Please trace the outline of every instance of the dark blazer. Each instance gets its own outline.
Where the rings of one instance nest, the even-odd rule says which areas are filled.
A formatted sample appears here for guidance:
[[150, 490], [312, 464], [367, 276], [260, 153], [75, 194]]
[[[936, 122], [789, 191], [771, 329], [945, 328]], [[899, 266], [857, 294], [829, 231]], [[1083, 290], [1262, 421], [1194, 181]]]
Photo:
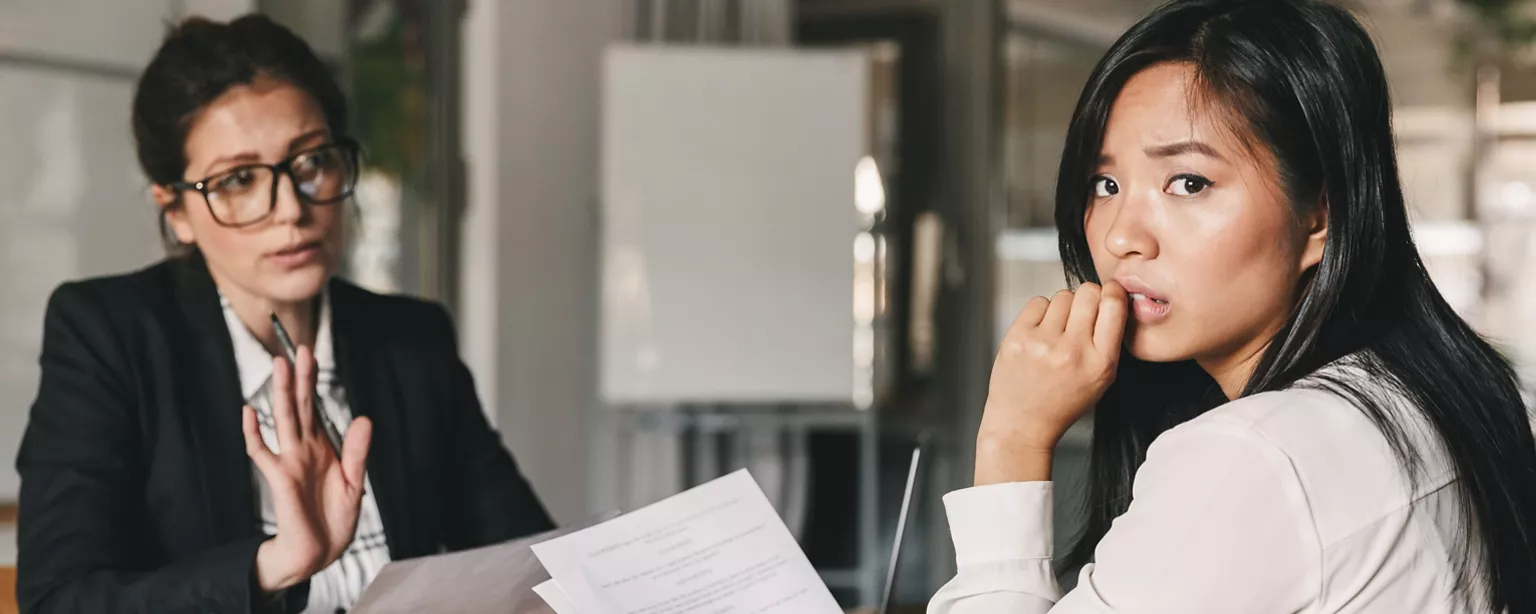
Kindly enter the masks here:
[[[254, 556], [262, 540], [252, 465], [245, 452], [241, 422], [242, 396], [232, 342], [213, 282], [203, 260], [195, 255], [166, 261], [132, 274], [67, 283], [55, 290], [46, 309], [41, 382], [16, 462], [20, 477], [18, 595], [23, 613], [232, 613], [253, 611]], [[468, 371], [459, 358], [451, 320], [439, 305], [408, 298], [375, 294], [338, 279], [329, 284], [337, 368], [353, 414], [372, 418], [374, 433], [367, 465], [393, 560], [492, 544], [550, 529], [554, 525], [483, 414]]]

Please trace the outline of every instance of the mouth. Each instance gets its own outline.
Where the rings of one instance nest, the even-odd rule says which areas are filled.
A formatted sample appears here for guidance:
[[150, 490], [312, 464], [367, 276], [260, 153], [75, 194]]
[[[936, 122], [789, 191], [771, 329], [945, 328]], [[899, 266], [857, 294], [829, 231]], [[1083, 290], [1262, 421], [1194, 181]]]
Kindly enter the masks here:
[[1144, 324], [1150, 324], [1158, 322], [1166, 318], [1171, 313], [1171, 304], [1165, 296], [1159, 294], [1139, 279], [1134, 277], [1125, 277], [1115, 279], [1126, 291], [1131, 304], [1132, 312], [1135, 320]]
[[267, 257], [281, 266], [288, 267], [295, 267], [305, 265], [315, 260], [320, 255], [322, 243], [318, 240], [311, 240], [291, 244], [278, 250], [267, 253]]
[[320, 241], [316, 240], [312, 240], [293, 244], [272, 252], [268, 255], [279, 257], [299, 255], [307, 251], [318, 249], [320, 245]]
[[1168, 301], [1152, 297], [1143, 293], [1128, 293], [1128, 297], [1133, 301], [1150, 301], [1155, 304], [1160, 305], [1167, 305]]

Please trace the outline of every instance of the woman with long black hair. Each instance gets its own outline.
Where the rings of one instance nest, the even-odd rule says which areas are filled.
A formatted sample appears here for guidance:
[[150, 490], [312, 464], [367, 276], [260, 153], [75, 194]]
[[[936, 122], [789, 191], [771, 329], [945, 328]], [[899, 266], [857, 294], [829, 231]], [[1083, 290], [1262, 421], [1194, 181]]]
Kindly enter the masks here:
[[[1346, 11], [1316, 0], [1177, 0], [1158, 9], [1123, 35], [1092, 72], [1070, 125], [1057, 187], [1057, 222], [1070, 290], [1028, 303], [1001, 344], [977, 442], [975, 486], [946, 496], [960, 573], [934, 597], [929, 613], [1151, 612], [1210, 613], [1536, 612], [1536, 446], [1512, 367], [1450, 308], [1433, 286], [1412, 241], [1395, 161], [1387, 81], [1370, 37]], [[1081, 569], [1077, 588], [1063, 597], [1052, 570], [1050, 455], [1064, 430], [1095, 407], [1087, 529], [1061, 566]]]

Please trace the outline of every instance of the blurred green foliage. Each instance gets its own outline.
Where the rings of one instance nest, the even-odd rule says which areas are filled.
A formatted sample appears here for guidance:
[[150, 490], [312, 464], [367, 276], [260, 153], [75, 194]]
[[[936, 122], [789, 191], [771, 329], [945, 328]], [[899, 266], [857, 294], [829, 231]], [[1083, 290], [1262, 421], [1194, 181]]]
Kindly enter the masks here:
[[425, 166], [428, 125], [426, 60], [422, 52], [419, 28], [405, 19], [396, 10], [385, 29], [366, 39], [353, 39], [350, 51], [351, 82], [357, 135], [360, 141], [367, 144], [369, 166], [404, 180]]
[[1475, 61], [1514, 57], [1527, 50], [1536, 42], [1536, 19], [1532, 19], [1532, 9], [1529, 0], [1455, 0], [1459, 5], [1464, 8], [1472, 19], [1472, 25], [1459, 42], [1460, 54]]

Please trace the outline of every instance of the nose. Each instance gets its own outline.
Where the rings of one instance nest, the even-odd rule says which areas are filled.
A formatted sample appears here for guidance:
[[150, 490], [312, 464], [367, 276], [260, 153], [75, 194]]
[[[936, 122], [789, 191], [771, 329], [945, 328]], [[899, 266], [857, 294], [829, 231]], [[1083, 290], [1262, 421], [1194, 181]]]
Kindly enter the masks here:
[[296, 224], [303, 220], [307, 213], [307, 207], [299, 198], [294, 183], [287, 173], [277, 173], [273, 181], [272, 189], [273, 207], [271, 218], [274, 223], [283, 224]]
[[1127, 191], [1116, 205], [1093, 213], [1109, 216], [1102, 227], [1102, 243], [1109, 254], [1118, 259], [1137, 257], [1148, 259], [1157, 258], [1158, 244], [1151, 223], [1155, 197], [1139, 196], [1137, 192]]

